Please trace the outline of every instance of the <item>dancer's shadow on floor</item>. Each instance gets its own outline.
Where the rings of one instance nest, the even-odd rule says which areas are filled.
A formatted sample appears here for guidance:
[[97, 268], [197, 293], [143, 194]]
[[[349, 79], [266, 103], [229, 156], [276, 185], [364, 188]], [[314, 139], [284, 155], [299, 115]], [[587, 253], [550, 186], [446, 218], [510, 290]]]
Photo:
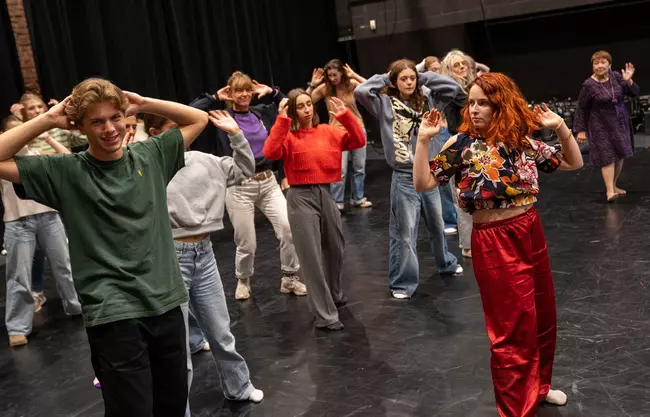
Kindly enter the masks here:
[[339, 315], [346, 328], [340, 332], [327, 332], [316, 329], [316, 351], [307, 361], [308, 370], [316, 390], [315, 396], [309, 408], [303, 415], [330, 417], [352, 415], [361, 412], [365, 415], [383, 416], [387, 413], [383, 403], [386, 399], [398, 397], [400, 393], [397, 386], [384, 383], [398, 378], [396, 372], [384, 361], [377, 358], [378, 354], [373, 352], [364, 326], [357, 320], [349, 309], [345, 307], [339, 310]]

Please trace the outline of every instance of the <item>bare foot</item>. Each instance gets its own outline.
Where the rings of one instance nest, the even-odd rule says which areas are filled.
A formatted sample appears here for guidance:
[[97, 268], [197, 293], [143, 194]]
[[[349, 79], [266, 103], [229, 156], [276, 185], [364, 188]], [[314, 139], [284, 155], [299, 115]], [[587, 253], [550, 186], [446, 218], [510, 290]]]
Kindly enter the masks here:
[[619, 195], [616, 193], [612, 194], [607, 194], [607, 202], [611, 202], [615, 201], [618, 197]]
[[617, 187], [615, 187], [615, 193], [619, 195], [623, 195], [622, 196], [626, 195], [626, 191]]

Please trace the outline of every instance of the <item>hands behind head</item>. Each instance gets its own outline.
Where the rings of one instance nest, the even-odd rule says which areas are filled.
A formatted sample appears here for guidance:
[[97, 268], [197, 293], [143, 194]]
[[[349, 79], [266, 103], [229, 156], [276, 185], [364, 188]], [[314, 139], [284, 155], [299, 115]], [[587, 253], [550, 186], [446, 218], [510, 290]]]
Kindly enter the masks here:
[[126, 91], [122, 91], [128, 100], [129, 104], [125, 112], [125, 116], [128, 117], [142, 112], [141, 109], [145, 103], [146, 99], [138, 94]]
[[558, 115], [550, 110], [544, 102], [542, 106], [536, 105], [533, 110], [538, 122], [542, 127], [551, 129], [556, 130], [561, 127], [564, 120]]
[[213, 110], [208, 112], [209, 118], [213, 125], [226, 133], [231, 136], [233, 136], [241, 132], [241, 131], [235, 120], [233, 119], [227, 111], [219, 110]]
[[435, 108], [423, 115], [418, 134], [418, 140], [422, 140], [428, 142], [436, 135], [440, 132], [441, 128], [441, 121], [442, 119], [440, 113]]
[[220, 101], [233, 101], [232, 97], [230, 97], [230, 86], [225, 86], [217, 91], [216, 96]]
[[11, 106], [10, 111], [14, 116], [21, 120], [23, 119], [22, 110], [24, 109], [24, 105], [19, 103], [16, 103]]
[[325, 72], [323, 68], [317, 68], [315, 69], [314, 69], [312, 74], [311, 85], [315, 87], [320, 84], [324, 81]]
[[269, 94], [273, 93], [273, 89], [267, 85], [261, 84], [254, 80], [253, 83], [253, 94], [256, 94], [258, 97], [258, 99], [263, 97]]
[[283, 98], [279, 105], [278, 112], [278, 114], [284, 117], [288, 117], [288, 112], [287, 114], [288, 108], [287, 109], [288, 102], [288, 98]]
[[346, 110], [346, 106], [344, 102], [339, 99], [335, 97], [331, 97], [329, 98], [328, 99], [330, 104], [332, 105], [333, 111], [330, 111], [330, 115], [331, 114], [335, 116], [338, 115]]
[[69, 130], [76, 130], [79, 128], [73, 124], [66, 114], [65, 109], [69, 102], [72, 97], [68, 96], [61, 102], [51, 107], [45, 114], [46, 117], [53, 126], [54, 127]]

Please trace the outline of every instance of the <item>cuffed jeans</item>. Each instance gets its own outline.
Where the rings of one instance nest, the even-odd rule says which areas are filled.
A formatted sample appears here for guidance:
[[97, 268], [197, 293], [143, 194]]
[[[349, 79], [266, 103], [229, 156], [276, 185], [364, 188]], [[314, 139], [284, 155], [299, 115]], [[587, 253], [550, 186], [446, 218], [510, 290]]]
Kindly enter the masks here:
[[[203, 331], [211, 347], [211, 352], [215, 361], [222, 389], [226, 398], [232, 400], [247, 400], [254, 389], [246, 362], [236, 350], [234, 337], [230, 330], [230, 319], [226, 304], [226, 298], [214, 255], [210, 238], [207, 237], [201, 241], [194, 243], [175, 242], [175, 248], [181, 271], [190, 298], [189, 305], [190, 311]], [[189, 349], [187, 361], [191, 362]]]
[[363, 147], [355, 150], [342, 152], [342, 182], [331, 183], [331, 193], [336, 203], [343, 204], [345, 196], [345, 188], [348, 170], [348, 162], [349, 156], [351, 153], [353, 166], [352, 180], [351, 201], [354, 204], [361, 204], [365, 199], [364, 191], [365, 181], [365, 173], [367, 150], [365, 144]]
[[32, 282], [32, 270], [35, 248], [37, 243], [47, 257], [50, 263], [53, 277], [66, 314], [71, 315], [81, 314], [81, 307], [74, 286], [70, 266], [69, 249], [63, 224], [57, 212], [45, 212], [5, 223], [5, 242], [7, 253], [6, 276], [7, 288], [5, 321], [8, 335], [29, 335], [32, 330], [32, 323], [34, 312], [34, 301], [31, 290]]
[[280, 258], [283, 273], [289, 275], [295, 274], [299, 268], [299, 261], [294, 246], [287, 214], [287, 203], [285, 197], [276, 181], [275, 175], [265, 180], [260, 181], [249, 179], [227, 189], [226, 207], [234, 229], [234, 239], [237, 246], [235, 260], [236, 269], [235, 274], [238, 279], [247, 279], [252, 277], [254, 273], [254, 261], [256, 249], [255, 212], [255, 207], [259, 208], [271, 223], [274, 229], [276, 236], [280, 241]]
[[413, 295], [419, 283], [419, 262], [417, 256], [417, 239], [420, 214], [423, 215], [439, 274], [455, 274], [457, 266], [457, 258], [448, 251], [441, 211], [441, 202], [438, 190], [434, 189], [421, 193], [416, 192], [413, 183], [413, 174], [395, 171], [392, 176], [391, 189], [391, 201], [389, 227], [389, 286], [392, 291], [405, 294], [409, 296]]

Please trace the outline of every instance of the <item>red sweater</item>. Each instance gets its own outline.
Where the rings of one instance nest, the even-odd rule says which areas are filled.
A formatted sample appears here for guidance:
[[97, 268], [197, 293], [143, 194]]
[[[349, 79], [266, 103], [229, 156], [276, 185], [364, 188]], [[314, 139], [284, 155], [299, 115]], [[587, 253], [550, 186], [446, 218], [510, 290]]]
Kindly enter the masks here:
[[289, 185], [322, 184], [328, 184], [342, 181], [342, 151], [352, 150], [360, 148], [367, 143], [361, 126], [350, 111], [347, 109], [336, 115], [336, 118], [346, 130], [340, 129], [327, 124], [320, 124], [313, 128], [290, 131], [291, 119], [283, 116], [278, 116], [264, 145], [263, 152], [266, 158], [270, 160], [276, 160], [283, 159], [285, 172]]

